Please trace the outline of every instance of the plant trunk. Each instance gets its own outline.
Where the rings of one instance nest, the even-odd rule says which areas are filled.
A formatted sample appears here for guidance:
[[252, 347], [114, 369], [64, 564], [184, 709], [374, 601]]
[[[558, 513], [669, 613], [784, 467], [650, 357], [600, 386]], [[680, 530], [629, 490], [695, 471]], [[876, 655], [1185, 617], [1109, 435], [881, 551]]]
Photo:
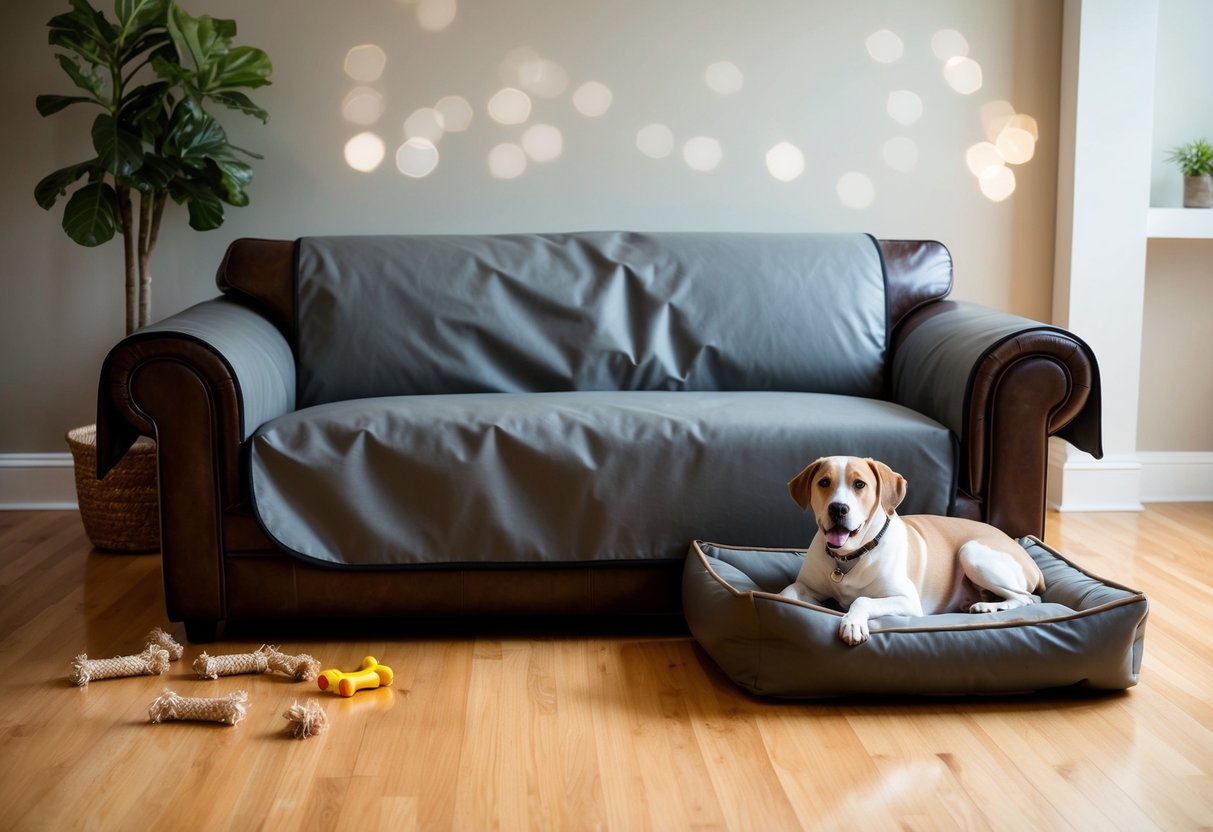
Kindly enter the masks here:
[[157, 243], [160, 224], [166, 201], [167, 194], [163, 192], [156, 192], [152, 194], [144, 194], [141, 203], [138, 261], [139, 281], [139, 324], [142, 328], [150, 323], [151, 307], [151, 282], [150, 261], [152, 253]]
[[117, 194], [124, 245], [124, 256], [126, 299], [126, 334], [130, 335], [138, 328], [139, 291], [137, 253], [137, 232], [134, 222], [131, 192], [129, 186], [117, 185], [115, 189]]

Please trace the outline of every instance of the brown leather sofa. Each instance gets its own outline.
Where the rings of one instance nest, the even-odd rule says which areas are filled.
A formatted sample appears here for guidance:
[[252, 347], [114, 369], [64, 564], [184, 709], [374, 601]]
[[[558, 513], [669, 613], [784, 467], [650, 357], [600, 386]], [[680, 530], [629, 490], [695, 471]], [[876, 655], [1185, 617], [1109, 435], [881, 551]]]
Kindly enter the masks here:
[[[203, 338], [168, 325], [132, 335], [114, 348], [104, 363], [99, 390], [98, 469], [102, 476], [142, 433], [158, 442], [162, 546], [167, 616], [185, 622], [190, 639], [207, 640], [223, 620], [421, 616], [648, 615], [678, 613], [682, 564], [668, 559], [612, 563], [425, 565], [367, 571], [331, 568], [285, 551], [265, 533], [250, 507], [248, 420], [246, 397], [231, 364]], [[950, 427], [958, 449], [951, 513], [992, 523], [1012, 535], [1043, 534], [1048, 438], [1060, 434], [1097, 457], [1100, 453], [1098, 369], [1090, 350], [1076, 337], [1060, 329], [945, 300], [952, 286], [952, 261], [944, 245], [924, 241], [879, 241], [885, 274], [888, 366], [904, 365], [888, 377], [883, 395]], [[270, 322], [297, 352], [296, 241], [242, 239], [232, 243], [217, 273], [220, 291]], [[927, 375], [945, 379], [948, 392], [916, 382]]]

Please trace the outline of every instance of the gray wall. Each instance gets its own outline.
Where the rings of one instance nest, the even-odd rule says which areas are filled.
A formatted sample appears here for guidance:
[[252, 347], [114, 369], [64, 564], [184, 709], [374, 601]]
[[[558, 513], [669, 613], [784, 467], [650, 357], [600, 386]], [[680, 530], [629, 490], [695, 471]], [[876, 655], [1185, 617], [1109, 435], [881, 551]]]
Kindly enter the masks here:
[[[623, 228], [647, 230], [865, 230], [883, 237], [939, 239], [951, 248], [958, 268], [955, 295], [1046, 320], [1051, 306], [1061, 5], [1053, 0], [875, 0], [856, 5], [827, 0], [515, 0], [460, 2], [448, 27], [429, 32], [419, 20], [450, 0], [348, 0], [186, 1], [189, 11], [238, 19], [241, 42], [266, 48], [275, 62], [274, 85], [254, 96], [272, 115], [268, 126], [234, 115], [223, 117], [235, 142], [260, 152], [248, 209], [231, 209], [223, 229], [202, 234], [187, 229], [183, 210], [171, 211], [154, 260], [156, 319], [214, 294], [213, 273], [228, 242], [239, 236], [293, 237], [323, 233], [498, 232]], [[117, 242], [89, 251], [70, 243], [59, 228], [60, 209], [45, 213], [33, 202], [32, 189], [42, 174], [86, 157], [88, 116], [70, 111], [42, 120], [32, 106], [37, 92], [69, 92], [45, 42], [44, 22], [68, 4], [34, 0], [10, 6], [0, 42], [7, 66], [0, 76], [0, 161], [3, 250], [0, 315], [0, 453], [61, 451], [65, 429], [92, 420], [97, 372], [106, 350], [122, 333], [121, 253]], [[966, 148], [986, 139], [981, 107], [999, 99], [1036, 118], [1040, 135], [1033, 160], [1015, 168], [1017, 189], [1001, 203], [986, 198], [965, 163]], [[430, 175], [416, 180], [397, 173], [392, 159], [408, 115], [449, 95], [463, 96], [475, 111], [470, 127], [438, 140], [439, 164]], [[522, 46], [562, 67], [569, 85], [553, 99], [534, 95], [530, 120], [521, 126], [499, 125], [485, 111], [489, 97], [507, 84], [501, 63]], [[386, 54], [385, 73], [372, 84], [386, 102], [382, 119], [364, 128], [342, 119], [342, 100], [357, 84], [342, 69], [348, 49], [371, 42]], [[532, 161], [518, 179], [494, 179], [486, 160], [496, 144], [519, 142], [525, 128], [540, 122], [561, 130], [563, 151], [553, 162]], [[931, 38], [943, 28], [961, 32], [984, 75], [981, 90], [965, 96], [948, 86]], [[365, 129], [383, 138], [389, 157], [372, 173], [352, 171], [342, 156], [346, 140]], [[805, 172], [789, 184], [775, 180], [764, 166], [765, 151], [782, 140], [796, 144], [805, 155]], [[724, 155], [715, 171], [694, 171], [681, 159], [682, 144], [696, 135], [716, 138]], [[610, 109], [598, 118], [581, 115], [573, 105], [573, 90], [590, 79], [605, 83], [615, 95]], [[668, 125], [677, 142], [671, 157], [653, 160], [636, 149], [636, 131], [653, 121]], [[705, 68], [719, 60], [734, 62], [744, 76], [741, 90], [724, 96], [705, 84]], [[875, 191], [870, 205], [844, 206], [835, 186], [848, 171], [865, 175]], [[922, 101], [922, 116], [906, 126], [891, 118], [885, 102], [894, 90], [910, 90]], [[864, 43], [883, 28], [897, 33], [905, 52], [893, 64], [873, 60]], [[882, 157], [886, 140], [909, 139], [918, 152], [913, 170], [896, 170]]]

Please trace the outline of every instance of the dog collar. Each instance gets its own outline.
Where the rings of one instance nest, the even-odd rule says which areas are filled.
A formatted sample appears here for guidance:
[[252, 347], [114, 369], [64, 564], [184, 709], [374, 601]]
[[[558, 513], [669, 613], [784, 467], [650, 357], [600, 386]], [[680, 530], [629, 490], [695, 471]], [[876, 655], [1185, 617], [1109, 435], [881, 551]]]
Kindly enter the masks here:
[[842, 564], [849, 563], [861, 557], [876, 548], [890, 524], [888, 516], [886, 515], [885, 522], [879, 532], [869, 541], [855, 551], [846, 555], [835, 554], [833, 549], [826, 543], [826, 550], [828, 555], [836, 561], [836, 566], [830, 577], [836, 583], [840, 582], [849, 571], [850, 567], [844, 570]]

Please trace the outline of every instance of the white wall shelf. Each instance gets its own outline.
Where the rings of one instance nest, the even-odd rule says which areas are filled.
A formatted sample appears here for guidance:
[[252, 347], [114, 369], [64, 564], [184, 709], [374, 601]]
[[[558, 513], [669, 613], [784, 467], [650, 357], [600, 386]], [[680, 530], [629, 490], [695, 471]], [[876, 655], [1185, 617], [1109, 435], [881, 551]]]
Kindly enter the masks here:
[[1192, 209], [1151, 207], [1148, 212], [1147, 235], [1152, 238], [1213, 239], [1213, 209]]

